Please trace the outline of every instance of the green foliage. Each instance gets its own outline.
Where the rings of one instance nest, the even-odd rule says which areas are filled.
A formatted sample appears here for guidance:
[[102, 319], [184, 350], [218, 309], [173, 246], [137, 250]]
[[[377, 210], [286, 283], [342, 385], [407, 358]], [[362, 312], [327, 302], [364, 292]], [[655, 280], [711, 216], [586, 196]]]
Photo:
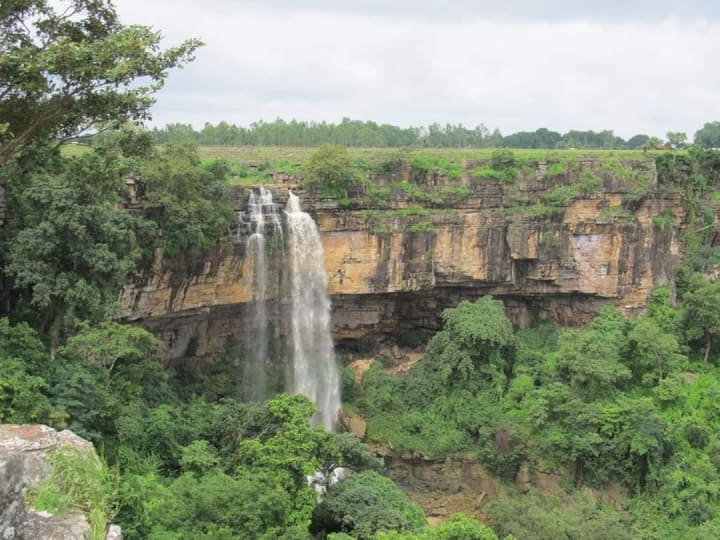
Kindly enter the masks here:
[[51, 470], [48, 479], [30, 490], [27, 496], [28, 504], [37, 510], [46, 511], [55, 514], [71, 510], [80, 511], [88, 516], [90, 524], [90, 539], [95, 540], [104, 540], [107, 528], [114, 514], [113, 500], [115, 496], [116, 484], [116, 474], [90, 452], [84, 452], [74, 449], [64, 448], [53, 451], [49, 457]]
[[87, 363], [99, 365], [111, 371], [117, 361], [136, 362], [150, 355], [159, 344], [158, 340], [144, 328], [107, 321], [102, 323], [95, 328], [91, 328], [86, 324], [82, 326], [79, 333], [69, 338], [65, 346], [60, 349], [59, 354], [67, 358], [79, 359]]
[[504, 171], [513, 169], [517, 164], [514, 154], [510, 149], [502, 148], [494, 151], [491, 156], [490, 161], [490, 166], [495, 169]]
[[704, 359], [706, 363], [710, 356], [713, 339], [720, 336], [720, 283], [711, 282], [701, 274], [695, 274], [690, 277], [689, 284], [691, 290], [684, 294], [683, 301], [685, 312], [684, 316], [687, 336], [690, 340], [703, 339], [705, 347]]
[[24, 323], [11, 326], [7, 318], [1, 318], [0, 323], [0, 423], [21, 423], [26, 422], [43, 423], [63, 427], [66, 414], [62, 409], [53, 405], [48, 396], [47, 367], [48, 355], [36, 332]]
[[416, 505], [395, 485], [393, 481], [374, 472], [370, 471], [350, 475], [347, 479], [331, 487], [325, 499], [316, 507], [313, 517], [315, 531], [338, 532], [345, 532], [361, 540], [371, 540], [378, 531], [396, 530], [400, 531], [418, 529], [425, 525], [425, 518], [420, 508]]
[[549, 164], [546, 170], [546, 176], [549, 178], [553, 178], [562, 176], [567, 173], [567, 167], [565, 163], [559, 162], [555, 162]]
[[312, 154], [303, 168], [305, 184], [325, 190], [330, 189], [345, 193], [350, 186], [358, 181], [358, 174], [346, 147], [339, 145], [324, 145]]
[[0, 355], [0, 423], [21, 423], [25, 422], [44, 423], [62, 426], [65, 415], [63, 411], [54, 408], [47, 396], [48, 385], [45, 379], [28, 371], [25, 363], [20, 359]]
[[123, 170], [115, 155], [92, 153], [62, 164], [51, 172], [38, 170], [25, 180], [18, 179], [10, 185], [9, 194], [16, 213], [5, 240], [6, 258], [5, 272], [13, 278], [13, 285], [20, 295], [17, 311], [43, 331], [49, 333], [55, 341], [80, 318], [98, 322], [108, 315], [127, 276], [140, 256], [135, 237], [136, 218], [118, 208], [119, 199], [116, 193], [122, 183]]
[[578, 395], [592, 399], [597, 399], [629, 379], [630, 372], [621, 359], [626, 340], [625, 331], [626, 322], [621, 314], [613, 308], [605, 308], [601, 315], [594, 320], [590, 329], [586, 331], [565, 330], [559, 337], [558, 367], [565, 375], [571, 387]]
[[674, 215], [671, 210], [666, 210], [654, 217], [652, 221], [653, 226], [659, 229], [664, 230], [669, 230], [676, 226], [676, 220]]
[[[497, 536], [490, 528], [480, 524], [473, 519], [462, 514], [455, 514], [447, 520], [435, 527], [427, 527], [420, 532], [380, 532], [374, 537], [378, 540], [498, 540]], [[506, 537], [506, 540], [512, 540], [511, 537]]]
[[201, 43], [196, 40], [189, 40], [174, 48], [162, 52], [159, 48], [161, 34], [146, 26], [120, 24], [114, 6], [106, 0], [83, 0], [50, 4], [39, 0], [7, 2], [0, 11], [0, 54], [3, 58], [0, 81], [0, 165], [40, 141], [64, 139], [78, 134], [90, 126], [118, 125], [126, 120], [145, 120], [153, 100], [153, 94], [161, 87], [169, 69], [190, 61], [194, 51]]
[[461, 177], [462, 169], [460, 165], [446, 158], [420, 154], [413, 157], [411, 161], [412, 170], [417, 173], [425, 175], [432, 174], [446, 175], [451, 179], [458, 179]]
[[687, 134], [683, 132], [668, 132], [667, 135], [668, 144], [674, 149], [681, 149], [687, 146]]
[[556, 497], [546, 497], [533, 492], [519, 495], [498, 498], [488, 503], [492, 526], [501, 537], [509, 534], [516, 538], [531, 538], [541, 540], [554, 540], [560, 538], [579, 538], [591, 540], [602, 540], [610, 538], [621, 540], [634, 538], [628, 527], [627, 518], [612, 508], [592, 500], [589, 496], [581, 494], [569, 500], [562, 500]]
[[703, 127], [695, 133], [694, 141], [696, 145], [699, 145], [705, 148], [720, 148], [720, 122], [717, 121], [705, 123]]
[[435, 228], [434, 224], [430, 221], [419, 221], [414, 223], [407, 228], [407, 231], [411, 233], [416, 233], [435, 232]]
[[494, 299], [488, 295], [473, 303], [462, 301], [457, 307], [446, 310], [442, 315], [446, 331], [450, 333], [461, 347], [476, 351], [486, 350], [490, 353], [504, 349], [510, 349], [514, 346], [515, 342], [512, 326], [509, 320], [505, 315], [502, 302]]
[[152, 155], [140, 164], [139, 170], [145, 185], [145, 192], [141, 200], [142, 212], [149, 226], [144, 232], [150, 245], [159, 245], [167, 255], [173, 255], [192, 249], [201, 250], [213, 247], [225, 233], [234, 216], [227, 186], [225, 168], [219, 167], [202, 170], [195, 148], [185, 145], [171, 145], [166, 147], [157, 147], [152, 150]]

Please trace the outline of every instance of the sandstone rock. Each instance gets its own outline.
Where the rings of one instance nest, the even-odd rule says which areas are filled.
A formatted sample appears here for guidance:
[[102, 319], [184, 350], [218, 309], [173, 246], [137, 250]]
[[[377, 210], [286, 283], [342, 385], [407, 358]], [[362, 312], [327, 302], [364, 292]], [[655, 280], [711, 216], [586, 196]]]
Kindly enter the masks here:
[[528, 463], [522, 463], [517, 473], [515, 480], [515, 484], [518, 490], [522, 493], [526, 493], [531, 489], [532, 485], [530, 477], [529, 468]]
[[366, 421], [356, 414], [347, 413], [342, 415], [342, 422], [346, 429], [348, 430], [360, 440], [364, 439], [366, 433], [367, 425]]
[[390, 455], [385, 458], [387, 475], [395, 481], [405, 490], [412, 494], [454, 495], [459, 494], [463, 495], [485, 493], [492, 498], [499, 492], [499, 480], [488, 473], [480, 461], [474, 459], [464, 458], [429, 459], [415, 458], [406, 458]]
[[[405, 199], [390, 200], [388, 210], [374, 210], [372, 219], [365, 208], [339, 208], [336, 201], [311, 193], [303, 193], [303, 204], [319, 224], [333, 309], [332, 327], [335, 339], [350, 341], [387, 336], [399, 343], [413, 342], [411, 334], [441, 328], [441, 310], [488, 293], [502, 297], [514, 322], [525, 325], [538, 313], [572, 326], [584, 325], [606, 304], [614, 304], [630, 315], [644, 309], [651, 288], [672, 279], [682, 256], [676, 229], [660, 230], [652, 225], [653, 217], [670, 210], [679, 225], [685, 223], [685, 207], [678, 193], [649, 192], [630, 212], [623, 203], [628, 187], [622, 176], [604, 171], [602, 161], [588, 158], [562, 177], [547, 177], [541, 164], [529, 174], [520, 172], [516, 183], [508, 184], [491, 179], [472, 177], [478, 162], [467, 161], [461, 181], [473, 194], [423, 218], [432, 224], [430, 232], [415, 231], [393, 210], [407, 204]], [[252, 328], [253, 263], [242, 244], [228, 240], [202, 257], [180, 256], [174, 259], [158, 259], [147, 273], [125, 288], [121, 300], [126, 320], [139, 320], [162, 339], [168, 359], [187, 357], [214, 359], [226, 346], [242, 346]], [[598, 192], [573, 201], [552, 215], [532, 216], [522, 205], [542, 204], [543, 196], [559, 186], [577, 184], [587, 168], [602, 182]], [[279, 286], [268, 292], [267, 310], [277, 336], [287, 334], [287, 284], [277, 275]], [[442, 176], [429, 175], [411, 180], [429, 190], [458, 186]], [[654, 161], [640, 159], [622, 164], [635, 174], [655, 178]], [[238, 211], [246, 210], [247, 187], [239, 187], [235, 198]], [[386, 356], [395, 364], [404, 362], [402, 349], [389, 348]], [[378, 183], [389, 185], [398, 180], [389, 175], [376, 174]], [[278, 200], [287, 192], [287, 184], [277, 185]], [[373, 220], [382, 219], [381, 231]]]
[[358, 359], [354, 360], [348, 364], [348, 368], [352, 369], [355, 374], [355, 383], [361, 385], [365, 374], [370, 368], [374, 362], [374, 359], [370, 359]]
[[560, 495], [563, 491], [560, 482], [562, 478], [562, 474], [555, 471], [544, 471], [536, 468], [533, 472], [533, 485], [545, 494], [552, 495]]
[[[48, 459], [50, 451], [60, 448], [71, 448], [80, 452], [95, 455], [92, 444], [67, 430], [59, 432], [47, 426], [41, 425], [8, 425], [0, 425], [0, 537], [4, 540], [72, 540], [85, 538], [89, 532], [89, 525], [85, 516], [76, 512], [70, 512], [55, 516], [26, 507], [25, 500], [27, 489], [44, 481], [51, 471]], [[121, 540], [120, 528], [115, 525], [113, 540]]]

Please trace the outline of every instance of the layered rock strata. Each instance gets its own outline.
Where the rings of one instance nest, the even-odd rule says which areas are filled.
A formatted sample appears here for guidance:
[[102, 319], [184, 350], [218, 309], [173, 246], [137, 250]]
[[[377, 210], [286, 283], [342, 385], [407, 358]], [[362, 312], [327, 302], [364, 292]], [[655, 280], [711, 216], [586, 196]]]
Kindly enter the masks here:
[[[440, 312], [462, 300], [491, 294], [504, 300], [511, 318], [519, 325], [527, 325], [535, 316], [550, 317], [565, 325], [583, 325], [606, 304], [614, 304], [630, 315], [643, 309], [652, 288], [671, 279], [682, 257], [678, 234], [686, 215], [679, 192], [658, 185], [655, 164], [651, 159], [608, 163], [602, 159], [581, 159], [565, 165], [564, 172], [552, 174], [554, 163], [542, 162], [518, 168], [512, 182], [487, 177], [483, 162], [464, 162], [460, 178], [414, 170], [408, 163], [372, 178], [376, 191], [352, 190], [353, 200], [338, 201], [315, 193], [302, 192], [303, 205], [319, 224], [333, 309], [333, 333], [337, 342], [353, 347], [386, 337], [409, 343], [438, 328]], [[168, 358], [188, 356], [213, 359], [225, 346], [242, 346], [251, 326], [253, 263], [238, 232], [232, 230], [225, 241], [203, 257], [158, 258], [149, 270], [126, 288], [121, 298], [124, 319], [142, 323], [163, 338]], [[288, 292], [281, 287], [266, 305], [276, 335], [287, 332]], [[238, 187], [234, 193], [238, 212], [246, 210], [248, 187]], [[287, 196], [287, 185], [271, 186], [281, 205]]]

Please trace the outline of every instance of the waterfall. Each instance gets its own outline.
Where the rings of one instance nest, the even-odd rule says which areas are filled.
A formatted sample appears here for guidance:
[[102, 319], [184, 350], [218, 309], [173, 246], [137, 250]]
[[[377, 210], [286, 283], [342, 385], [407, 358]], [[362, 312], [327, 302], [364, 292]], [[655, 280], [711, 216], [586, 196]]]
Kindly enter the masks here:
[[335, 427], [341, 406], [339, 376], [335, 360], [334, 350], [330, 329], [330, 302], [327, 292], [328, 279], [324, 266], [324, 255], [317, 227], [311, 216], [301, 210], [299, 199], [290, 191], [286, 211], [289, 249], [291, 284], [291, 333], [293, 356], [293, 391], [308, 396], [320, 411], [314, 421], [320, 421], [329, 431]]
[[266, 381], [266, 370], [268, 351], [268, 326], [267, 303], [268, 282], [277, 272], [269, 271], [267, 261], [268, 237], [275, 239], [275, 245], [282, 246], [282, 228], [276, 205], [273, 201], [272, 192], [261, 187], [258, 192], [251, 191], [248, 206], [249, 229], [250, 233], [247, 240], [248, 255], [254, 260], [253, 275], [253, 305], [254, 309], [253, 326], [253, 333], [250, 343], [250, 359], [245, 365], [245, 372], [243, 376], [243, 383], [245, 398], [251, 401], [261, 401], [265, 399]]

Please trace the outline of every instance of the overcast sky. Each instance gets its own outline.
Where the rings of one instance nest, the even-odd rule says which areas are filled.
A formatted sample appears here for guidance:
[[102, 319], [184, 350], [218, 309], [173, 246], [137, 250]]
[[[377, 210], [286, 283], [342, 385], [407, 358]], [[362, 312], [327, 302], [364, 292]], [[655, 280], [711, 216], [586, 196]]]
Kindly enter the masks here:
[[154, 125], [183, 121], [199, 128], [206, 122], [226, 121], [242, 125], [276, 118], [338, 122], [343, 117], [407, 126], [449, 122], [498, 128], [505, 134], [544, 127], [560, 131], [571, 129], [612, 129], [624, 138], [642, 132], [663, 137], [668, 130], [686, 131], [690, 137], [705, 121], [720, 120], [720, 0], [591, 1], [355, 0], [115, 0], [123, 23], [147, 24], [163, 32], [167, 46], [188, 37], [200, 37], [205, 43], [193, 64], [172, 73], [153, 110]]

